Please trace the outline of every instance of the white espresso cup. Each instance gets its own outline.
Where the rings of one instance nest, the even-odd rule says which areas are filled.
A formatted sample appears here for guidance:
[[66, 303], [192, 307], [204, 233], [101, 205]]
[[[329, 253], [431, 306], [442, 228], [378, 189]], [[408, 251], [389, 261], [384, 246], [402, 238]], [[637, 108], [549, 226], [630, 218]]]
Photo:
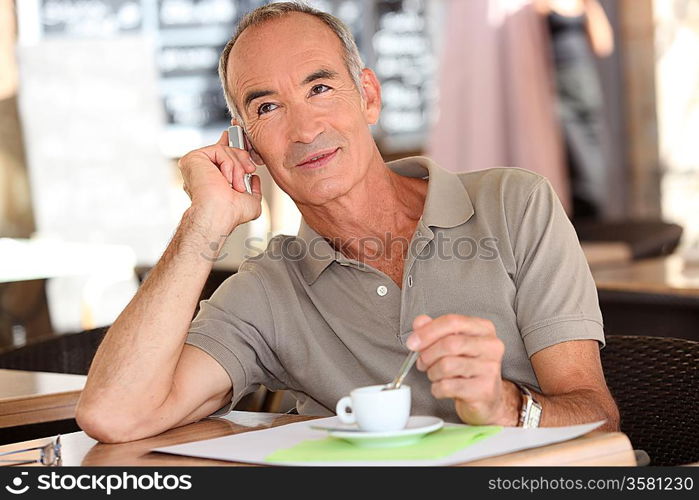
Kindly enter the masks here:
[[341, 397], [336, 406], [336, 412], [339, 419], [346, 424], [356, 423], [361, 430], [372, 432], [394, 431], [403, 429], [406, 425], [411, 412], [411, 392], [409, 386], [403, 385], [397, 389], [383, 391], [384, 385], [376, 385], [357, 388], [351, 391], [349, 396]]

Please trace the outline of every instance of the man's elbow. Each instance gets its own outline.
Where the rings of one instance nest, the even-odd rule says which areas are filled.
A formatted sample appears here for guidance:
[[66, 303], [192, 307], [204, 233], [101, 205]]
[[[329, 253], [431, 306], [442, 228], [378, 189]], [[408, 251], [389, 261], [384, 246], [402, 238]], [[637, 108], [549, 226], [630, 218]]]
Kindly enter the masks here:
[[83, 406], [79, 404], [76, 408], [75, 417], [77, 424], [86, 434], [100, 442], [109, 444], [122, 443], [139, 439], [134, 436], [135, 425], [130, 424], [128, 420], [116, 415], [108, 416], [96, 409]]
[[611, 396], [611, 395], [599, 404], [603, 414], [603, 418], [607, 420], [600, 429], [610, 432], [620, 432], [620, 415], [617, 404]]
[[609, 414], [608, 421], [611, 429], [616, 432], [620, 431], [620, 414], [617, 405], [613, 404], [612, 408]]

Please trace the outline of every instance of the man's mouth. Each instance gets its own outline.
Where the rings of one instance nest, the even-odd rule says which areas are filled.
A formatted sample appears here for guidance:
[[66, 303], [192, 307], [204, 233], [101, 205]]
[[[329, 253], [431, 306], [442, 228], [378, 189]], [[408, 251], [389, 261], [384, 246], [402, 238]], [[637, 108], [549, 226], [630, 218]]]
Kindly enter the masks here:
[[301, 163], [297, 164], [297, 167], [304, 168], [314, 168], [322, 166], [328, 163], [335, 156], [337, 152], [340, 148], [338, 148], [321, 151], [315, 153], [307, 157]]

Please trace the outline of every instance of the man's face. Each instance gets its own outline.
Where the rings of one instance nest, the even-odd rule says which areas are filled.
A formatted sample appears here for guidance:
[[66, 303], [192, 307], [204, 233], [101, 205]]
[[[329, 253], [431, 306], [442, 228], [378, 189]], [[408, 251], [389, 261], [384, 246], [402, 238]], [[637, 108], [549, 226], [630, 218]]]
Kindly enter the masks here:
[[[306, 14], [293, 13], [244, 31], [235, 44], [228, 61], [228, 84], [233, 94], [249, 139], [263, 160], [276, 183], [296, 201], [304, 204], [321, 205], [348, 192], [365, 174], [376, 147], [368, 125], [377, 122], [380, 106], [380, 90], [374, 74], [366, 69], [362, 74], [362, 87], [367, 98], [363, 99], [350, 76], [343, 60], [342, 44], [338, 38], [322, 21]], [[328, 155], [319, 161], [308, 161], [312, 156]]]

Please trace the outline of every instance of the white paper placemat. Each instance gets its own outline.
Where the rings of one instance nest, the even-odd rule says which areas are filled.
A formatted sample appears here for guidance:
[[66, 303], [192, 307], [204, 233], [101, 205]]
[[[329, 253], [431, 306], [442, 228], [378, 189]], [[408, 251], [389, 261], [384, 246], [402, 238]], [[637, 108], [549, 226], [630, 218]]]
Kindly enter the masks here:
[[[602, 425], [604, 421], [572, 426], [529, 429], [513, 427], [505, 427], [498, 433], [441, 459], [431, 460], [392, 460], [352, 462], [269, 462], [264, 459], [277, 450], [290, 448], [306, 440], [321, 439], [328, 436], [327, 432], [311, 429], [310, 424], [334, 425], [339, 423], [337, 416], [295, 423], [277, 427], [154, 449], [152, 451], [228, 461], [269, 465], [324, 466], [437, 466], [452, 465], [564, 441], [583, 435]], [[444, 424], [449, 426], [458, 424]]]

